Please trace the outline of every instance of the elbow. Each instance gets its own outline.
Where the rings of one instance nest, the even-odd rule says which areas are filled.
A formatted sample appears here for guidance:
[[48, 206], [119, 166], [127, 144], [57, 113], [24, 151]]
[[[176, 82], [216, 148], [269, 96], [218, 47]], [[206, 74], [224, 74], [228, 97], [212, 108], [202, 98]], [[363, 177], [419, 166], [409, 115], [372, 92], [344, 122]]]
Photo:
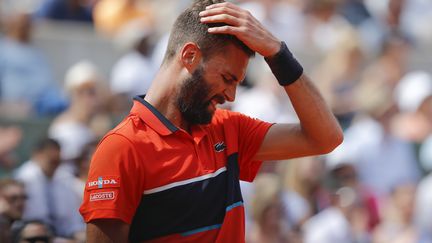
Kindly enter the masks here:
[[320, 154], [326, 154], [331, 152], [335, 149], [343, 142], [344, 138], [344, 137], [343, 133], [341, 129], [337, 129], [337, 130], [323, 140], [321, 142], [318, 146], [320, 151]]
[[331, 151], [328, 152], [330, 152], [334, 150], [336, 148], [341, 144], [342, 144], [342, 143], [344, 139], [344, 135], [341, 129], [340, 129], [334, 137], [333, 140]]

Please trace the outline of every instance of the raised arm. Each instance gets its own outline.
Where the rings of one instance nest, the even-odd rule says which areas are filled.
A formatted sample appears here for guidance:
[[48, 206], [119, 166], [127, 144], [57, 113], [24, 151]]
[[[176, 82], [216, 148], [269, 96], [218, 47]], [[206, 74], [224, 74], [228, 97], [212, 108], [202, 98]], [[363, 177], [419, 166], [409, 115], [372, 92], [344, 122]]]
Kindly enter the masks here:
[[227, 34], [234, 35], [250, 48], [265, 57], [276, 77], [287, 93], [300, 120], [300, 124], [275, 124], [269, 130], [255, 158], [261, 160], [274, 160], [321, 154], [330, 152], [342, 142], [343, 138], [342, 130], [317, 89], [309, 79], [303, 74], [303, 70], [282, 42], [275, 37], [257, 20], [247, 11], [229, 2], [210, 5], [206, 10], [200, 13], [202, 23], [226, 23], [226, 26], [215, 27], [209, 28], [209, 32], [215, 34]]
[[300, 121], [300, 124], [275, 124], [269, 130], [260, 149], [255, 157], [260, 160], [275, 160], [314, 155], [331, 152], [335, 148], [342, 142], [343, 138], [342, 131], [335, 118], [323, 100], [319, 92], [304, 73], [298, 80], [284, 88], [290, 99]]

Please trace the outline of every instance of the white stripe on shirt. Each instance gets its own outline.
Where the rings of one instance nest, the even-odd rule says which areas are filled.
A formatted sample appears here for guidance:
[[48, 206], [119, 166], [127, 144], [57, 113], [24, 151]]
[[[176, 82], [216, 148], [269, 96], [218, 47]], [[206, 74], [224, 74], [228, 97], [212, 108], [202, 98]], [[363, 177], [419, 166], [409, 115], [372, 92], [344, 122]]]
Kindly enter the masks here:
[[226, 171], [226, 167], [223, 167], [212, 173], [193, 178], [185, 180], [172, 183], [162, 186], [147, 190], [144, 191], [145, 196], [146, 195], [155, 193], [170, 189], [175, 187], [185, 185], [191, 183], [200, 181], [215, 177], [222, 173], [222, 172]]

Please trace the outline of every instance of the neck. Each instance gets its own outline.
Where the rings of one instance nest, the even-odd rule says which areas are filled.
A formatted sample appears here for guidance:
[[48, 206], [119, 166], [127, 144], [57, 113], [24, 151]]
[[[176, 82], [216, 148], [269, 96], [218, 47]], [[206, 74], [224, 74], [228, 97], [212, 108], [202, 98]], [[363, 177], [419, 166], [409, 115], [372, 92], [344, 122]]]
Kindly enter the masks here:
[[158, 110], [162, 114], [176, 126], [185, 130], [189, 132], [189, 124], [183, 119], [181, 114], [177, 107], [176, 101], [179, 90], [179, 83], [184, 75], [180, 69], [170, 62], [169, 64], [164, 64], [156, 75], [146, 95], [145, 100]]
[[48, 168], [46, 165], [47, 161], [46, 163], [45, 159], [38, 156], [36, 156], [31, 159], [39, 166], [43, 173], [47, 178], [51, 179], [54, 173], [49, 169]]

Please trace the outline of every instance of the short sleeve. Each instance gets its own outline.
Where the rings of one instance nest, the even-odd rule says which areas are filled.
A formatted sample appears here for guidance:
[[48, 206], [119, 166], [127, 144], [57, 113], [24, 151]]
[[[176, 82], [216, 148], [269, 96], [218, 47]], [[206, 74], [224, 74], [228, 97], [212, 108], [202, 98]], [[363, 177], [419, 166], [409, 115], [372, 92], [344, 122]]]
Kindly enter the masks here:
[[113, 219], [120, 219], [126, 223], [130, 224], [143, 194], [143, 182], [144, 178], [143, 171], [139, 166], [138, 159], [133, 144], [124, 136], [117, 134], [112, 134], [106, 136], [100, 143], [93, 156], [90, 166], [88, 177], [85, 188], [83, 202], [80, 208], [80, 212], [86, 222], [96, 219], [108, 218]]
[[237, 129], [238, 137], [238, 160], [240, 171], [240, 179], [246, 181], [252, 182], [257, 174], [260, 167], [261, 167], [262, 161], [254, 161], [253, 158], [258, 151], [266, 135], [268, 130], [273, 124], [256, 119], [242, 114], [237, 112], [230, 112], [230, 120], [234, 122]]

